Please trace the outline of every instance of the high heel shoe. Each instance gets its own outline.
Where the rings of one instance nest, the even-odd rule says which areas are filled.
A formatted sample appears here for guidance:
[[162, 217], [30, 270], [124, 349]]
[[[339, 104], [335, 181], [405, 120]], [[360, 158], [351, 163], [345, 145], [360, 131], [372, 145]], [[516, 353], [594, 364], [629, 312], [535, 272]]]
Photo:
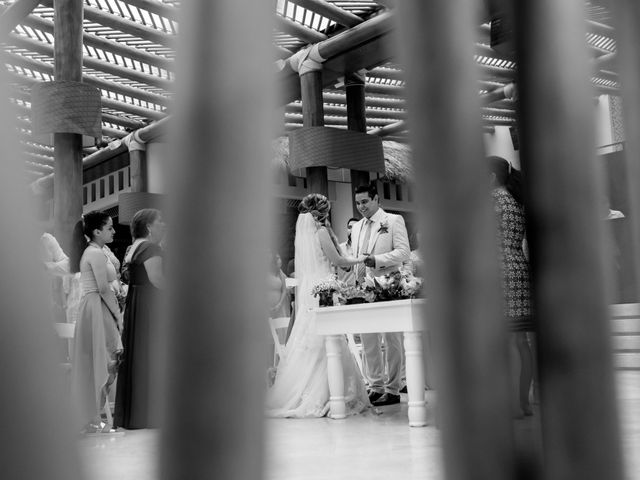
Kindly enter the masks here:
[[533, 416], [533, 411], [530, 405], [522, 405], [521, 408], [524, 415], [525, 416]]

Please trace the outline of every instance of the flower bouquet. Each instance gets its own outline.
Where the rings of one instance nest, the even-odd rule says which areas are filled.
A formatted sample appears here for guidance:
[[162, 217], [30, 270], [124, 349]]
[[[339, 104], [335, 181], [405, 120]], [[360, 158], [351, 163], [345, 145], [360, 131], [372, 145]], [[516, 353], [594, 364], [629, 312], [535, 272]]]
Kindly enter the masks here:
[[340, 303], [340, 297], [346, 286], [343, 282], [339, 281], [335, 275], [333, 275], [325, 279], [314, 285], [311, 292], [314, 297], [319, 297], [319, 306], [332, 306]]

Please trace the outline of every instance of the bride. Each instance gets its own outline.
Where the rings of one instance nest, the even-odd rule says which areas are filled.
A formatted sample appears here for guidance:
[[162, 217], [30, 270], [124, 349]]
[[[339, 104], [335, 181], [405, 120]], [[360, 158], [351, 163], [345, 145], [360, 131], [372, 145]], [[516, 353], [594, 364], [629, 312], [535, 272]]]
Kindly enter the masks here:
[[[295, 248], [295, 270], [298, 283], [296, 294], [296, 318], [286, 348], [286, 352], [279, 364], [274, 384], [267, 393], [266, 407], [268, 417], [323, 417], [329, 412], [329, 390], [327, 376], [327, 360], [323, 337], [314, 333], [308, 308], [318, 307], [318, 299], [312, 296], [311, 291], [314, 285], [332, 274], [334, 265], [345, 267], [354, 265], [363, 259], [340, 256], [337, 240], [328, 223], [330, 204], [325, 196], [318, 194], [309, 194], [302, 200], [296, 225]], [[363, 380], [344, 339], [342, 358], [346, 398], [347, 414], [357, 414], [366, 409], [370, 404]]]

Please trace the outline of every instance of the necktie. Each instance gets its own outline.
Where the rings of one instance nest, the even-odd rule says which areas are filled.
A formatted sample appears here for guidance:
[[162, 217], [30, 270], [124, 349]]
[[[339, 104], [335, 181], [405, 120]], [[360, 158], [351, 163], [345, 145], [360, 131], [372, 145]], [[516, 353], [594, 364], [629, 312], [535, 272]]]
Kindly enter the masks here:
[[[358, 254], [361, 255], [367, 253], [368, 247], [371, 231], [371, 227], [372, 221], [366, 218], [365, 223], [365, 228], [363, 238], [358, 250]], [[364, 263], [358, 263], [356, 271], [356, 279], [357, 283], [361, 285], [363, 284], [366, 270]]]

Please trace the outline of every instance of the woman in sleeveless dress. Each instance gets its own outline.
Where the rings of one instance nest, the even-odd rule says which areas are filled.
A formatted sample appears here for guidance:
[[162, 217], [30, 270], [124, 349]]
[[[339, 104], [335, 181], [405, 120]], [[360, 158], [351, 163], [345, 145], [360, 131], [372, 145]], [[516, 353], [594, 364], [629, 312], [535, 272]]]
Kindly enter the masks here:
[[[325, 416], [329, 410], [329, 391], [327, 375], [327, 360], [323, 336], [314, 333], [308, 308], [318, 307], [318, 299], [311, 294], [314, 285], [330, 276], [333, 272], [332, 264], [346, 267], [358, 263], [359, 259], [342, 257], [338, 248], [338, 243], [327, 221], [330, 207], [327, 198], [318, 194], [310, 194], [303, 199], [299, 208], [300, 213], [296, 225], [295, 250], [295, 270], [298, 281], [296, 296], [296, 318], [286, 348], [284, 357], [279, 364], [274, 384], [267, 392], [266, 407], [267, 417], [293, 417], [297, 418]], [[370, 404], [364, 382], [345, 340], [343, 340], [342, 357], [345, 386], [347, 414], [356, 414], [365, 410]]]
[[[111, 217], [103, 212], [92, 212], [84, 215], [84, 221], [78, 222], [74, 231], [74, 244], [70, 261], [72, 272], [80, 271], [80, 278], [82, 293], [76, 325], [71, 382], [71, 390], [74, 409], [78, 417], [79, 425], [84, 425], [85, 432], [110, 431], [111, 425], [101, 423], [101, 413], [105, 407], [110, 387], [114, 382], [120, 358], [123, 348], [118, 327], [120, 313], [117, 299], [110, 285], [117, 277], [116, 268], [103, 250], [104, 245], [113, 241], [114, 229]], [[106, 418], [110, 418], [110, 410]]]
[[134, 242], [123, 263], [128, 264], [129, 287], [126, 300], [122, 340], [125, 349], [118, 379], [116, 394], [115, 425], [128, 429], [139, 429], [159, 426], [159, 402], [155, 393], [159, 391], [159, 358], [157, 350], [159, 346], [160, 328], [157, 305], [160, 291], [164, 286], [164, 280], [162, 262], [163, 253], [159, 244], [165, 235], [165, 225], [160, 212], [155, 209], [143, 209], [135, 213], [131, 223], [131, 231]]

